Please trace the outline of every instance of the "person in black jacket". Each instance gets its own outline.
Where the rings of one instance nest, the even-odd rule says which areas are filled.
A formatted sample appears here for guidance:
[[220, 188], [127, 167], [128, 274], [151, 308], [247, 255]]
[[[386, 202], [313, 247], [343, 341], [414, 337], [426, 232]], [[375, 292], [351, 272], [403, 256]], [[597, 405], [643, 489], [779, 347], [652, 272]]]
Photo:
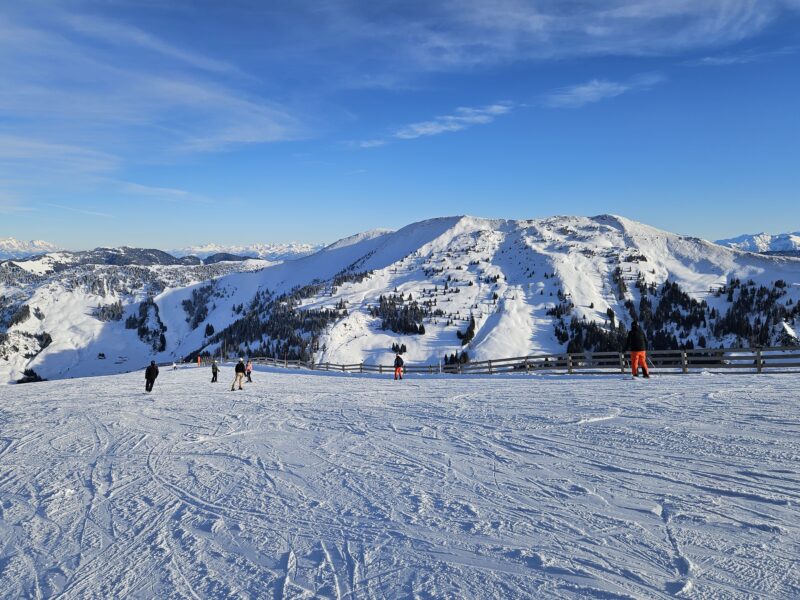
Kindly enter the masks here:
[[394, 380], [402, 380], [403, 376], [403, 370], [404, 362], [399, 353], [397, 353], [394, 363], [395, 370], [394, 373]]
[[146, 386], [146, 392], [151, 392], [153, 388], [155, 381], [159, 374], [159, 370], [156, 365], [155, 361], [151, 361], [150, 365], [146, 368], [145, 372]]
[[647, 345], [647, 340], [637, 321], [633, 321], [632, 325], [626, 341], [626, 350], [630, 351], [630, 357], [633, 377], [638, 377], [639, 366], [641, 366], [645, 378], [649, 378], [646, 355]]
[[238, 389], [243, 390], [243, 384], [245, 376], [246, 369], [243, 358], [240, 358], [238, 362], [235, 367], [235, 378], [230, 391], [234, 391], [237, 383], [238, 383]]
[[211, 381], [212, 383], [217, 382], [217, 380], [219, 369], [216, 360], [213, 360], [211, 368], [212, 372], [212, 377]]

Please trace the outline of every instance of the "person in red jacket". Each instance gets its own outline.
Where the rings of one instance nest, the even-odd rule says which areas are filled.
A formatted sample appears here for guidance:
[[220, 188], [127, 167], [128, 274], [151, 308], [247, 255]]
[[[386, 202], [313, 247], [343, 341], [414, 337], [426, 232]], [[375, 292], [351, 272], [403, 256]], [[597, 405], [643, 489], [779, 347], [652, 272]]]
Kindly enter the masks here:
[[403, 376], [403, 372], [404, 362], [399, 353], [396, 356], [394, 363], [395, 370], [394, 371], [394, 380], [402, 380]]

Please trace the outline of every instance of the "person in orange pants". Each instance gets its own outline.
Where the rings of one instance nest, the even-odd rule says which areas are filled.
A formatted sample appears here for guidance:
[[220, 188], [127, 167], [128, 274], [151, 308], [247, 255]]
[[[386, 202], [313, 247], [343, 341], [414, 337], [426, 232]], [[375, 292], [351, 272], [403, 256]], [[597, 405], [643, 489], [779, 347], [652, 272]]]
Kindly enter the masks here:
[[402, 380], [403, 376], [403, 370], [404, 362], [399, 353], [396, 356], [394, 363], [395, 370], [394, 371], [394, 380]]
[[639, 326], [638, 322], [634, 321], [629, 332], [626, 343], [626, 350], [630, 350], [630, 356], [632, 372], [633, 377], [638, 377], [639, 367], [642, 367], [644, 378], [649, 378], [649, 372], [647, 366], [646, 354], [647, 346], [647, 340], [643, 332]]

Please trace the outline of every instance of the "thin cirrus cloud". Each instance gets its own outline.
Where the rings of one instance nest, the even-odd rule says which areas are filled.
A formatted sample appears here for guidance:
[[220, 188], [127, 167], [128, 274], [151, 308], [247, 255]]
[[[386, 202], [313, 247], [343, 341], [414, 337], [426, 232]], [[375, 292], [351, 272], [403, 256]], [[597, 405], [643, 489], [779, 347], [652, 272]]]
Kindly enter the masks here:
[[616, 97], [629, 92], [647, 90], [667, 79], [661, 74], [649, 74], [639, 76], [627, 82], [617, 82], [601, 79], [593, 79], [587, 82], [554, 90], [543, 98], [543, 106], [550, 108], [579, 108], [587, 105]]
[[743, 65], [755, 63], [779, 57], [792, 55], [797, 53], [798, 48], [794, 46], [786, 46], [775, 50], [755, 51], [752, 50], [734, 54], [726, 54], [710, 56], [705, 56], [698, 59], [687, 61], [683, 64], [687, 66], [696, 67], [721, 67], [735, 65]]
[[244, 75], [240, 69], [232, 64], [184, 50], [138, 28], [114, 22], [107, 19], [80, 15], [67, 15], [64, 20], [74, 31], [120, 46], [131, 45], [152, 51], [169, 59], [173, 59], [195, 68], [218, 73]]
[[459, 107], [451, 114], [438, 116], [430, 120], [417, 122], [406, 125], [396, 130], [389, 138], [365, 140], [357, 144], [362, 148], [371, 148], [385, 145], [391, 140], [408, 140], [461, 131], [477, 125], [485, 125], [493, 122], [499, 117], [510, 113], [513, 109], [513, 104], [509, 102], [499, 102], [481, 107]]
[[[247, 76], [229, 78], [224, 75], [243, 75], [236, 67], [225, 62], [179, 48], [139, 29], [102, 19], [68, 15], [44, 21], [3, 14], [0, 9], [0, 90], [0, 113], [20, 122], [19, 128], [46, 124], [48, 142], [53, 146], [72, 147], [80, 145], [74, 139], [91, 137], [94, 152], [106, 152], [110, 147], [119, 155], [147, 152], [152, 159], [156, 153], [223, 151], [240, 144], [262, 143], [297, 139], [306, 135], [301, 121], [286, 107], [245, 91], [238, 83], [248, 80]], [[153, 68], [153, 53], [162, 62], [158, 68]], [[19, 137], [36, 137], [27, 132]], [[105, 45], [98, 49], [97, 39]]]

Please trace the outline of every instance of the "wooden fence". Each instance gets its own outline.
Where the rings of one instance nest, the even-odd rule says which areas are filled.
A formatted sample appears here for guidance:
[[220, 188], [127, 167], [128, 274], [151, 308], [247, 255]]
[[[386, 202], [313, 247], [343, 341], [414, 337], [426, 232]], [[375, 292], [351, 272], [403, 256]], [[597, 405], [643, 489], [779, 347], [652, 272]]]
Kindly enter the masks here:
[[[684, 374], [703, 370], [712, 371], [733, 369], [743, 372], [761, 373], [768, 372], [800, 372], [800, 347], [769, 347], [765, 348], [739, 348], [648, 351], [647, 355], [649, 367], [659, 374]], [[581, 373], [630, 373], [629, 354], [616, 352], [581, 353], [540, 355], [496, 359], [451, 365], [427, 364], [408, 364], [403, 368], [406, 374], [456, 374], [489, 375], [503, 373], [533, 373], [550, 372], [566, 374]], [[346, 364], [322, 363], [266, 357], [252, 357], [253, 363], [279, 367], [331, 372], [393, 374], [394, 366], [363, 363]], [[202, 363], [210, 364], [210, 358]]]

